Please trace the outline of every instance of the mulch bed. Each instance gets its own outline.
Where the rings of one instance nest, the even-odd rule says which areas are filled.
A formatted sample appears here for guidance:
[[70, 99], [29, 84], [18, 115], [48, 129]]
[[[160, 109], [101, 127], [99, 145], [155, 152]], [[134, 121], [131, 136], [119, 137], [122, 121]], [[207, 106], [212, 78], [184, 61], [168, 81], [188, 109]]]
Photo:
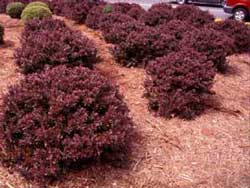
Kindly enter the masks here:
[[[156, 117], [153, 112], [148, 111], [147, 100], [143, 97], [144, 91], [143, 83], [146, 75], [143, 69], [122, 67], [116, 63], [109, 50], [110, 45], [105, 43], [100, 33], [92, 30], [83, 25], [76, 25], [69, 20], [65, 20], [70, 27], [80, 31], [96, 42], [102, 62], [96, 66], [101, 72], [115, 81], [119, 87], [124, 98], [131, 111], [131, 116], [135, 124], [135, 129], [138, 135], [133, 143], [133, 149], [128, 159], [128, 165], [117, 167], [107, 164], [96, 164], [89, 166], [85, 166], [80, 170], [76, 170], [65, 176], [63, 180], [55, 182], [51, 187], [58, 188], [139, 188], [205, 188], [209, 187], [218, 188], [249, 188], [250, 181], [250, 129], [250, 55], [235, 55], [228, 58], [230, 62], [230, 73], [216, 76], [215, 84], [213, 89], [216, 93], [215, 97], [219, 107], [208, 110], [204, 114], [192, 121], [185, 121], [177, 118], [167, 119]], [[6, 45], [0, 47], [0, 91], [1, 95], [7, 91], [8, 86], [18, 83], [22, 77], [14, 63], [13, 53], [15, 48], [19, 45], [19, 40], [23, 25], [20, 21], [11, 19], [5, 15], [0, 15], [0, 21], [6, 28], [5, 40], [7, 41]], [[6, 168], [0, 167], [0, 188], [28, 188], [31, 184], [15, 173], [10, 173]]]

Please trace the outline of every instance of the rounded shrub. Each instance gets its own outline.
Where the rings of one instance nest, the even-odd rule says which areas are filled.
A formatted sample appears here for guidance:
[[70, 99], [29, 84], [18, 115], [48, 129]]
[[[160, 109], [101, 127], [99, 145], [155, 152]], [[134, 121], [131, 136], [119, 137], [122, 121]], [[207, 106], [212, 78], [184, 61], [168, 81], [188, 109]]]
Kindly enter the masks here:
[[99, 20], [98, 28], [104, 32], [110, 30], [113, 26], [114, 24], [121, 23], [132, 22], [136, 20], [134, 19], [129, 16], [125, 14], [117, 13], [110, 13], [108, 14], [102, 14]]
[[108, 31], [108, 29], [103, 32], [103, 35], [105, 39], [108, 43], [119, 44], [122, 42], [125, 42], [128, 36], [131, 32], [143, 32], [146, 26], [142, 23], [137, 21], [131, 21], [133, 22], [118, 23], [114, 24]]
[[146, 12], [140, 5], [134, 3], [130, 5], [132, 6], [131, 7], [127, 13], [129, 16], [137, 20], [140, 20], [141, 18]]
[[7, 5], [6, 12], [11, 18], [20, 18], [23, 10], [24, 10], [25, 6], [26, 5], [20, 2], [12, 2], [14, 3], [10, 3]]
[[25, 23], [24, 28], [24, 32], [22, 34], [22, 38], [25, 35], [29, 35], [30, 33], [43, 31], [45, 30], [52, 31], [50, 32], [55, 31], [67, 29], [67, 27], [64, 21], [56, 19], [50, 18], [45, 18], [41, 20], [39, 19], [33, 19], [26, 22]]
[[25, 21], [36, 18], [40, 19], [50, 17], [52, 16], [52, 12], [50, 11], [51, 10], [42, 6], [34, 6], [32, 7], [26, 7], [23, 11], [21, 15], [21, 19]]
[[3, 44], [4, 42], [4, 25], [3, 27], [0, 23], [0, 44]]
[[[34, 31], [29, 32], [29, 34], [23, 33], [21, 40], [21, 47], [17, 49], [15, 55], [16, 59], [16, 63], [20, 68], [23, 73], [27, 74], [35, 72], [39, 72], [49, 67], [52, 67], [64, 64], [70, 67], [75, 66], [81, 65], [89, 68], [93, 68], [93, 65], [98, 62], [97, 54], [97, 50], [93, 42], [79, 32], [71, 30], [70, 28], [64, 26], [61, 21], [47, 20], [42, 20], [36, 24], [32, 21], [32, 28], [38, 28]], [[54, 23], [54, 29], [46, 29]], [[39, 28], [40, 32], [36, 32]], [[31, 28], [27, 26], [24, 28]], [[30, 24], [28, 21], [28, 25]], [[61, 27], [61, 29], [57, 28]]]
[[174, 19], [165, 24], [160, 25], [156, 28], [159, 29], [161, 32], [175, 36], [176, 39], [181, 40], [186, 32], [190, 32], [196, 28], [187, 22], [186, 21], [182, 21]]
[[148, 27], [144, 27], [146, 28], [141, 32], [134, 31], [129, 34], [125, 41], [116, 46], [114, 50], [114, 54], [118, 62], [123, 65], [126, 66], [131, 67], [129, 66], [143, 67], [147, 65], [149, 60], [151, 60], [157, 57], [160, 57], [165, 55], [173, 51], [179, 50], [178, 49], [178, 43], [174, 36], [169, 35], [161, 33], [159, 30], [152, 28]]
[[205, 25], [213, 22], [214, 21], [214, 17], [208, 11], [204, 11], [193, 5], [181, 5], [174, 9], [173, 10], [173, 15], [174, 19], [183, 20], [181, 21], [186, 21], [194, 26], [199, 28], [204, 26]]
[[64, 15], [69, 18], [77, 22], [78, 23], [84, 23], [88, 14], [88, 13], [95, 4], [94, 3], [94, 2], [89, 1], [75, 0], [74, 1], [70, 1], [65, 5], [64, 6]]
[[5, 163], [10, 166], [19, 170], [26, 178], [41, 181], [53, 178], [57, 178], [64, 171], [70, 169], [71, 164], [77, 162], [91, 159], [93, 160], [98, 158], [106, 151], [114, 150], [117, 148], [127, 147], [127, 142], [132, 129], [132, 122], [128, 115], [129, 111], [120, 94], [117, 87], [104, 77], [97, 72], [82, 67], [68, 68], [65, 66], [59, 66], [39, 74], [33, 74], [28, 76], [18, 85], [12, 87], [3, 99], [3, 107], [0, 119], [0, 131], [2, 144], [5, 152]]
[[245, 24], [234, 20], [228, 19], [227, 20], [219, 22], [209, 24], [208, 27], [224, 33], [229, 37], [234, 39], [235, 48], [235, 52], [238, 53], [250, 52], [250, 28], [245, 25]]
[[111, 13], [113, 10], [113, 6], [110, 4], [108, 4], [104, 6], [102, 10], [103, 13]]
[[0, 13], [5, 13], [6, 11], [6, 7], [8, 4], [8, 0], [1, 0], [0, 3]]
[[89, 12], [92, 8], [102, 3], [98, 0], [57, 0], [53, 0], [50, 2], [50, 6], [54, 14], [61, 15], [59, 16], [64, 16], [77, 22], [78, 23], [84, 23]]
[[[102, 3], [98, 6], [94, 7], [90, 10], [85, 22], [86, 25], [91, 28], [96, 29], [100, 29], [101, 26], [105, 25], [108, 20], [110, 20], [111, 25], [113, 21], [116, 22], [115, 20], [121, 20], [123, 23], [124, 21], [123, 17], [127, 20], [131, 21], [134, 19], [138, 20], [144, 13], [146, 11], [140, 7], [140, 6], [136, 4], [122, 3], [116, 3], [108, 4]], [[116, 16], [119, 18], [114, 18], [114, 16]], [[107, 27], [112, 27], [110, 26], [109, 26]]]
[[232, 54], [233, 53], [234, 45], [234, 41], [226, 35], [221, 32], [211, 29], [204, 28], [199, 30], [194, 30], [190, 32], [185, 33], [185, 34], [182, 41], [181, 40], [180, 46], [183, 48], [187, 46], [191, 48], [193, 48], [199, 52], [204, 53], [208, 58], [210, 60], [213, 62], [215, 68], [220, 72], [224, 72], [226, 71], [228, 66], [228, 61], [227, 63], [226, 58], [227, 56]]
[[159, 3], [154, 5], [142, 16], [141, 21], [143, 21], [146, 25], [151, 26], [158, 26], [156, 25], [164, 24], [168, 22], [173, 19], [173, 13], [172, 6], [166, 3]]
[[27, 5], [27, 8], [37, 6], [41, 6], [46, 8], [50, 8], [49, 7], [46, 3], [39, 1], [35, 1], [30, 3]]
[[186, 48], [180, 51], [171, 53], [167, 55], [156, 59], [150, 62], [146, 70], [147, 72], [147, 77], [145, 82], [146, 94], [149, 100], [149, 106], [151, 110], [156, 111], [160, 115], [168, 118], [176, 116], [187, 119], [191, 119], [200, 114], [206, 109], [206, 104], [208, 100], [213, 93], [211, 90], [215, 73], [212, 62], [208, 61], [205, 55], [194, 50]]
[[85, 23], [87, 26], [93, 29], [99, 29], [99, 24], [100, 20], [99, 22], [101, 16], [103, 13], [103, 9], [105, 6], [105, 4], [102, 4], [98, 6], [94, 6], [89, 12], [86, 18]]

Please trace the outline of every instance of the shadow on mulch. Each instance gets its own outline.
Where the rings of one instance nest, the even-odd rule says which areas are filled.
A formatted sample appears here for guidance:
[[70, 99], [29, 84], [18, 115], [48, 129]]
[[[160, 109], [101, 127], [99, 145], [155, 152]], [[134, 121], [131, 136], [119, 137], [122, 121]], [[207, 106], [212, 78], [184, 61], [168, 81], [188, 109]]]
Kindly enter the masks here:
[[13, 41], [7, 40], [3, 42], [5, 43], [1, 45], [0, 44], [0, 49], [11, 47], [14, 47], [15, 45], [15, 43]]

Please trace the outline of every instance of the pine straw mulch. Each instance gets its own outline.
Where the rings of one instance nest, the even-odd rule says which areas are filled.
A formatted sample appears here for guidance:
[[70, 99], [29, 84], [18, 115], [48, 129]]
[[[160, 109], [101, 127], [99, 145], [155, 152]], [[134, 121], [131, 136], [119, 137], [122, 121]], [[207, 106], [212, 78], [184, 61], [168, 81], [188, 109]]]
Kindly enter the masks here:
[[[109, 45], [104, 42], [100, 33], [92, 30], [83, 25], [76, 25], [66, 19], [67, 24], [71, 27], [80, 31], [87, 36], [94, 40], [99, 50], [99, 55], [103, 61], [96, 67], [104, 74], [108, 76], [118, 84], [126, 102], [131, 111], [131, 116], [135, 124], [135, 130], [139, 136], [135, 138], [133, 145], [133, 149], [129, 157], [129, 161], [128, 165], [119, 167], [114, 167], [108, 164], [98, 164], [85, 167], [81, 170], [77, 170], [66, 175], [63, 180], [54, 183], [50, 188], [156, 188], [250, 188], [250, 87], [250, 55], [233, 56], [229, 58], [231, 67], [231, 71], [226, 75], [217, 75], [213, 89], [216, 93], [216, 99], [221, 103], [219, 108], [207, 110], [206, 113], [192, 121], [186, 121], [176, 118], [170, 119], [166, 119], [154, 116], [147, 108], [147, 100], [143, 97], [144, 91], [143, 83], [146, 75], [143, 69], [120, 67], [115, 61], [109, 51]], [[7, 45], [0, 48], [0, 93], [6, 92], [7, 86], [15, 83], [22, 77], [18, 72], [13, 59], [13, 49], [18, 46], [20, 33], [22, 28], [21, 23], [16, 21], [16, 28], [13, 20], [4, 15], [0, 15], [0, 22], [5, 26], [12, 25], [6, 28], [6, 35]], [[32, 187], [31, 184], [22, 179], [17, 173], [10, 174], [7, 169], [0, 167], [0, 188], [25, 188]]]

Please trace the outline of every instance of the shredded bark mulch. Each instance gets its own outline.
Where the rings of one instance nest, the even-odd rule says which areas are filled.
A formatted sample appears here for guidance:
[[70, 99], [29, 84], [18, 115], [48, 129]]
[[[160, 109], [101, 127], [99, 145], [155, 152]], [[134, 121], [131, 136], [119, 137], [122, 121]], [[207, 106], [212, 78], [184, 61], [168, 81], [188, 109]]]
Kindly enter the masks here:
[[[203, 115], [191, 121], [185, 121], [177, 118], [167, 119], [155, 116], [153, 112], [148, 111], [147, 100], [143, 97], [144, 91], [143, 83], [146, 75], [144, 69], [132, 68], [125, 68], [116, 63], [109, 50], [110, 45], [105, 43], [100, 32], [92, 30], [83, 25], [76, 25], [69, 20], [65, 20], [70, 27], [80, 31], [94, 41], [97, 45], [102, 62], [96, 66], [101, 72], [115, 81], [124, 97], [125, 101], [131, 110], [131, 116], [135, 124], [135, 130], [138, 136], [134, 141], [132, 151], [128, 159], [128, 165], [115, 167], [110, 164], [95, 164], [70, 173], [61, 180], [54, 183], [51, 188], [129, 188], [199, 188], [250, 188], [250, 182], [250, 62], [250, 55], [235, 55], [228, 58], [230, 62], [230, 72], [225, 75], [217, 74], [213, 90], [216, 92], [215, 98], [218, 103], [217, 107], [206, 111]], [[17, 84], [22, 77], [14, 63], [13, 53], [15, 48], [19, 45], [19, 39], [23, 24], [19, 21], [11, 19], [5, 15], [0, 15], [0, 21], [6, 28], [5, 40], [7, 41], [6, 45], [0, 47], [0, 99], [10, 85]], [[27, 188], [32, 186], [16, 173], [12, 173], [4, 167], [0, 167], [0, 188]]]

